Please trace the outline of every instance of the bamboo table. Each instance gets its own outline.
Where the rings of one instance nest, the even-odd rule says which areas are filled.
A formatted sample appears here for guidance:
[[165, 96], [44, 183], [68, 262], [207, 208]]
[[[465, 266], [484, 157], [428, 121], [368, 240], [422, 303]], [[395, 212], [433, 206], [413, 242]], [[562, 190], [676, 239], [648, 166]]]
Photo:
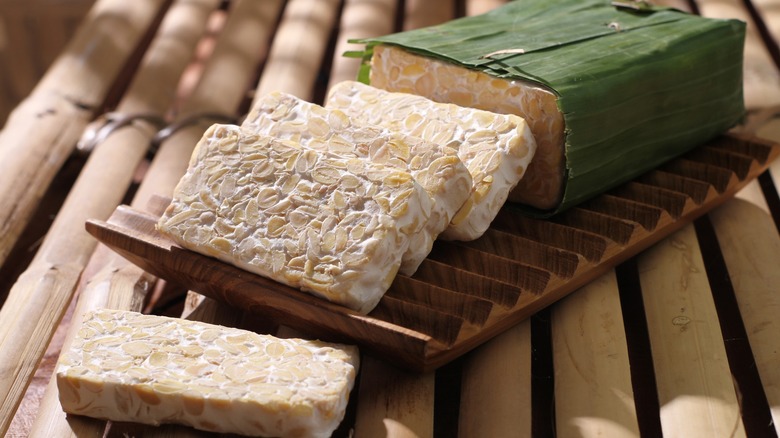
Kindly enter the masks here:
[[[235, 0], [227, 3], [214, 0], [98, 0], [76, 35], [30, 96], [12, 114], [0, 136], [0, 283], [4, 300], [0, 317], [0, 431], [12, 436], [208, 436], [188, 428], [114, 424], [63, 415], [50, 379], [54, 363], [85, 309], [106, 306], [195, 318], [284, 335], [291, 332], [160, 281], [99, 245], [83, 229], [85, 219], [105, 219], [121, 201], [145, 209], [154, 194], [169, 194], [184, 169], [194, 143], [209, 123], [234, 119], [246, 112], [254, 94], [279, 89], [319, 103], [331, 83], [355, 77], [356, 61], [341, 57], [350, 39], [429, 25], [463, 15], [480, 13], [502, 4], [503, 0]], [[422, 374], [404, 371], [365, 355], [345, 420], [336, 435], [361, 437], [636, 436], [777, 436], [780, 429], [780, 273], [780, 199], [775, 181], [780, 181], [780, 162], [725, 204], [555, 304], [436, 371]], [[780, 3], [776, 0], [683, 0], [663, 3], [707, 16], [741, 18], [750, 24], [745, 53], [745, 94], [750, 113], [739, 131], [780, 143]], [[109, 108], [114, 131], [98, 131], [94, 140], [75, 147], [88, 122]], [[161, 126], [175, 126], [164, 136], [155, 136]]]

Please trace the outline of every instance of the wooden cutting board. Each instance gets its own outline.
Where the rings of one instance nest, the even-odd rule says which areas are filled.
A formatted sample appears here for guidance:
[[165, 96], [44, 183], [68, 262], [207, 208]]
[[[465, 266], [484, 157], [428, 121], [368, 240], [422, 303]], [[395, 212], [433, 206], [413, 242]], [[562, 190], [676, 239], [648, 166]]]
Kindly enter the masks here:
[[508, 205], [504, 208], [483, 237], [473, 242], [439, 242], [413, 277], [399, 276], [371, 314], [365, 316], [208, 257], [181, 248], [155, 230], [155, 223], [167, 203], [163, 199], [150, 209], [154, 214], [120, 206], [107, 222], [87, 221], [86, 228], [96, 238], [150, 273], [229, 304], [292, 327], [314, 338], [358, 344], [366, 351], [406, 368], [425, 372], [444, 365], [584, 285], [729, 199], [741, 188], [764, 171], [780, 153], [780, 146], [757, 138], [730, 134], [716, 139], [667, 164], [567, 212], [548, 220], [528, 218]]

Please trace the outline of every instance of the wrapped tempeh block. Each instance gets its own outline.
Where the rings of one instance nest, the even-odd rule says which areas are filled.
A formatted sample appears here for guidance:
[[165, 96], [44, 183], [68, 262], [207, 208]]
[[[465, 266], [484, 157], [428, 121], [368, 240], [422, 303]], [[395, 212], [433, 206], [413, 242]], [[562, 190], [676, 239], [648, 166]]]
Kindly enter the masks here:
[[536, 142], [524, 119], [514, 115], [500, 114], [449, 104], [438, 103], [423, 97], [406, 93], [393, 93], [353, 81], [344, 81], [331, 88], [326, 107], [342, 110], [354, 118], [402, 132], [442, 145], [447, 145], [457, 148], [459, 157], [471, 174], [473, 185], [471, 196], [452, 219], [450, 225], [440, 236], [445, 239], [466, 241], [477, 239], [485, 232], [505, 202], [509, 193], [522, 178], [536, 150]]
[[61, 354], [56, 371], [56, 377], [62, 408], [69, 413], [116, 421], [128, 421], [154, 425], [173, 423], [188, 425], [206, 431], [270, 437], [329, 437], [342, 420], [359, 365], [359, 356], [356, 347], [298, 339], [284, 339], [206, 323], [116, 310], [101, 309], [87, 314], [69, 349]]
[[525, 117], [536, 138], [539, 148], [523, 179], [510, 195], [508, 200], [523, 204], [527, 212], [546, 217], [582, 202], [682, 154], [734, 126], [743, 117], [742, 78], [742, 57], [745, 23], [735, 20], [717, 20], [687, 14], [675, 9], [649, 6], [646, 2], [611, 2], [599, 0], [525, 0], [512, 2], [483, 15], [459, 19], [440, 25], [366, 40], [360, 80], [390, 91], [413, 93], [435, 100]]
[[158, 223], [158, 229], [186, 248], [205, 254], [364, 313], [373, 309], [394, 279], [412, 236], [424, 227], [430, 215], [431, 199], [409, 173], [363, 159], [345, 158], [329, 153], [304, 148], [298, 143], [247, 132], [233, 125], [215, 125], [208, 129], [194, 151], [187, 171], [175, 189], [173, 199]]
[[426, 191], [432, 199], [431, 213], [426, 226], [413, 236], [407, 251], [403, 256], [399, 272], [406, 275], [412, 275], [430, 252], [435, 238], [446, 229], [455, 214], [471, 195], [472, 181], [469, 171], [458, 157], [457, 150], [375, 125], [363, 124], [339, 110], [325, 108], [285, 93], [274, 92], [265, 95], [256, 100], [252, 110], [241, 126], [245, 130], [269, 135], [276, 138], [299, 142], [304, 147], [336, 154], [345, 157], [368, 159], [372, 161], [409, 172]]

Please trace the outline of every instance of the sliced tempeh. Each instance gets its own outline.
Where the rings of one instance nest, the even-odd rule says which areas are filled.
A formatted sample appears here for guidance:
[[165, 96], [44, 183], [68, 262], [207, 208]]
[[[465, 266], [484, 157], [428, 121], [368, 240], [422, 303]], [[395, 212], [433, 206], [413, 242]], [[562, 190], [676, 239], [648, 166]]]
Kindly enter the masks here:
[[432, 203], [431, 215], [426, 226], [413, 237], [409, 248], [402, 258], [400, 273], [411, 276], [429, 253], [437, 236], [446, 229], [451, 219], [471, 195], [472, 181], [469, 171], [457, 156], [457, 150], [375, 125], [369, 125], [349, 117], [342, 110], [328, 109], [285, 93], [275, 92], [264, 95], [256, 100], [252, 110], [242, 125], [242, 129], [286, 140], [300, 142], [303, 147], [334, 153], [344, 157], [367, 159], [409, 172], [431, 197]]
[[440, 144], [457, 148], [459, 157], [471, 172], [474, 188], [471, 197], [454, 217], [449, 227], [441, 236], [451, 240], [474, 240], [484, 233], [506, 200], [509, 193], [522, 178], [536, 150], [536, 142], [524, 120], [516, 115], [499, 114], [448, 104], [437, 103], [423, 97], [405, 93], [393, 93], [352, 81], [346, 81], [332, 87], [327, 103], [327, 107], [340, 109], [349, 115], [369, 123], [377, 124]]
[[178, 423], [209, 431], [257, 436], [330, 436], [344, 417], [349, 394], [353, 386], [360, 357], [355, 347], [298, 339], [284, 339], [201, 322], [123, 311], [102, 309], [86, 314], [82, 326], [68, 351], [61, 355], [56, 372], [61, 404], [65, 412], [116, 421], [129, 421], [147, 424]]
[[431, 201], [425, 190], [406, 172], [366, 160], [340, 157], [333, 154], [303, 148], [299, 143], [246, 132], [233, 125], [214, 125], [206, 132], [194, 151], [188, 170], [176, 188], [172, 202], [159, 222], [159, 229], [184, 247], [215, 257], [239, 267], [325, 298], [363, 313], [370, 312], [393, 281], [412, 236], [424, 226], [430, 215]]

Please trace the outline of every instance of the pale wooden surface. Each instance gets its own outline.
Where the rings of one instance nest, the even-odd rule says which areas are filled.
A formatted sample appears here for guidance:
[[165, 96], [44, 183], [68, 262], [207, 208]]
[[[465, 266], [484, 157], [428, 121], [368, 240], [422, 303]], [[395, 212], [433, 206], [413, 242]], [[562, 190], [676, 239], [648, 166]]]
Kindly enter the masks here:
[[639, 436], [639, 429], [633, 397], [624, 324], [621, 312], [617, 282], [614, 272], [609, 272], [559, 303], [552, 309], [553, 341], [553, 361], [555, 368], [556, 431], [560, 437]]
[[729, 373], [728, 362], [716, 311], [693, 226], [689, 225], [638, 257], [638, 264], [657, 382], [663, 432], [670, 436], [690, 436], [695, 433], [703, 433], [709, 436], [744, 436], [745, 431], [740, 418], [738, 402]]
[[[723, 309], [713, 297], [723, 291], [723, 281], [708, 274], [712, 259], [700, 249], [701, 222], [684, 229], [634, 260], [638, 284], [631, 283], [632, 265], [609, 273], [538, 316], [498, 337], [435, 373], [412, 375], [368, 357], [364, 359], [358, 387], [352, 395], [350, 410], [338, 436], [477, 436], [621, 436], [653, 435], [655, 428], [666, 436], [777, 436], [780, 411], [780, 330], [776, 316], [780, 310], [778, 221], [768, 214], [779, 201], [755, 184], [738, 200], [730, 201], [709, 215], [738, 307]], [[335, 48], [343, 46], [350, 29], [359, 28], [360, 18], [347, 20], [349, 11], [372, 6], [403, 14], [402, 18], [381, 17], [376, 24], [411, 28], [494, 7], [502, 1], [349, 1], [321, 3], [322, 13], [315, 18], [305, 14], [294, 20], [267, 11], [258, 32], [291, 28], [317, 37], [275, 40], [274, 45], [307, 43], [306, 58], [291, 58], [280, 49], [275, 52], [264, 37], [255, 37], [253, 56], [269, 56], [258, 82], [306, 96], [323, 96], [329, 71], [347, 78], [349, 66], [335, 72], [342, 62]], [[780, 142], [780, 68], [750, 19], [751, 32], [746, 49], [746, 100], [753, 112], [747, 124], [752, 132]], [[93, 256], [80, 289], [80, 309], [101, 306], [139, 308], [155, 280], [100, 248]], [[185, 158], [202, 128], [196, 126], [179, 132], [164, 144], [143, 180], [139, 203], [159, 187], [171, 188], [186, 165]], [[56, 400], [56, 387], [49, 386], [31, 436], [91, 436], [104, 432], [105, 423], [78, 418], [65, 419]], [[745, 346], [744, 340], [725, 339], [717, 322], [721, 311], [743, 323], [755, 365], [753, 372], [731, 361], [735, 343]], [[114, 424], [107, 436], [207, 436], [183, 427], [148, 428]], [[695, 4], [705, 16], [750, 17], [742, 1], [697, 0]], [[205, 320], [247, 324], [246, 317], [207, 300], [190, 317]], [[752, 0], [777, 42], [780, 18], [777, 0]], [[229, 113], [238, 105], [213, 105], [213, 87], [206, 86], [183, 112], [197, 112], [200, 108]], [[249, 76], [232, 84], [243, 98], [259, 60], [235, 69]], [[27, 420], [16, 417], [9, 435], [27, 436], [34, 412], [26, 411]], [[211, 70], [218, 71], [227, 59], [236, 59], [231, 50], [215, 50], [226, 58]], [[646, 345], [635, 333], [645, 316]], [[760, 376], [762, 403], [749, 381]], [[334, 48], [328, 42], [334, 28], [342, 26]], [[657, 385], [648, 392], [646, 375], [651, 373]], [[639, 297], [641, 313], [625, 300]], [[49, 375], [57, 347], [47, 354]], [[776, 163], [770, 172], [777, 184], [780, 166]], [[279, 1], [268, 9], [284, 4], [305, 3], [301, 0]], [[688, 1], [667, 1], [678, 7], [689, 8]], [[739, 394], [734, 383], [749, 383]], [[739, 403], [744, 403], [748, 412], [740, 416]], [[43, 367], [39, 381], [47, 381]]]

